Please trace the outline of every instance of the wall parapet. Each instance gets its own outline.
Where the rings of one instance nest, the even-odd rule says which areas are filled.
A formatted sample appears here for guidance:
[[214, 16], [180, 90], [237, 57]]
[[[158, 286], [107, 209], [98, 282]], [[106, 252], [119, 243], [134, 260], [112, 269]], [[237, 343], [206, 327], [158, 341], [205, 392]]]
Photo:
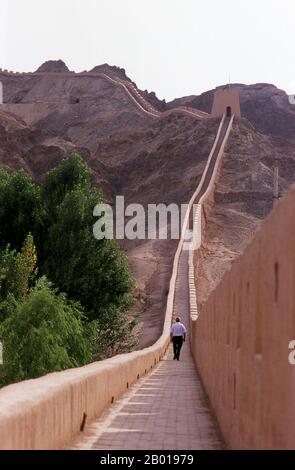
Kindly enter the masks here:
[[288, 360], [289, 353], [288, 346], [295, 336], [295, 319], [294, 315], [295, 297], [294, 283], [295, 273], [295, 220], [294, 216], [295, 198], [295, 185], [262, 224], [261, 228], [243, 254], [233, 264], [220, 283], [203, 306], [197, 321], [191, 320], [192, 336], [192, 352], [225, 439], [230, 447], [236, 449], [295, 449], [295, 370]]

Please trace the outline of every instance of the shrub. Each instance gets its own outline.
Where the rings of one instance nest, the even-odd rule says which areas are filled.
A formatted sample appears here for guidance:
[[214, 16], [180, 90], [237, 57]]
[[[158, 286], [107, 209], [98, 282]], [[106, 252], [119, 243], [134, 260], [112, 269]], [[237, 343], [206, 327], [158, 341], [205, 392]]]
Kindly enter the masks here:
[[9, 244], [5, 249], [0, 252], [0, 321], [5, 319], [9, 314], [11, 310], [15, 305], [15, 301], [22, 301], [28, 296], [30, 287], [34, 284], [34, 281], [37, 274], [37, 256], [33, 238], [30, 233], [26, 238], [20, 253], [15, 250], [11, 250]]
[[80, 366], [89, 362], [92, 358], [90, 349], [91, 344], [85, 336], [83, 311], [78, 303], [68, 300], [64, 294], [59, 294], [43, 276], [38, 282], [36, 286], [30, 293], [26, 301], [18, 303], [14, 311], [1, 325], [0, 329], [3, 346], [3, 357], [4, 363], [0, 370], [1, 385], [40, 376], [52, 371], [58, 371], [68, 368]]

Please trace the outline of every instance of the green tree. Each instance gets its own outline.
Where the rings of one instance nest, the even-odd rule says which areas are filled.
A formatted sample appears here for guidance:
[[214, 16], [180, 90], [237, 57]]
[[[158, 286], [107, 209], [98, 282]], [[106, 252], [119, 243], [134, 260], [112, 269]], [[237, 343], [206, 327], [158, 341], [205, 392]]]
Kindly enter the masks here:
[[[102, 193], [91, 187], [91, 172], [80, 156], [73, 155], [65, 159], [45, 176], [39, 187], [22, 171], [11, 174], [0, 169], [0, 249], [0, 305], [0, 311], [7, 364], [4, 380], [19, 380], [82, 363], [91, 358], [90, 349], [97, 359], [128, 350], [135, 344], [134, 330], [134, 321], [127, 316], [126, 310], [132, 301], [133, 281], [127, 259], [114, 240], [96, 240], [93, 235], [93, 210], [96, 204], [103, 201]], [[37, 261], [39, 273], [52, 281], [60, 293], [64, 292], [69, 300], [46, 283], [42, 288], [34, 289], [37, 272]], [[75, 331], [79, 324], [83, 330], [77, 333], [78, 341], [72, 352], [69, 346], [74, 340], [72, 335], [65, 336], [62, 325], [67, 325]], [[41, 319], [38, 312], [34, 321], [34, 307], [47, 314], [48, 320], [36, 325], [35, 320]], [[88, 322], [86, 326], [77, 313], [82, 308]], [[44, 339], [44, 347], [39, 362], [37, 350]], [[82, 343], [84, 352], [79, 359], [77, 351]], [[61, 336], [59, 336], [59, 322], [61, 322]], [[53, 321], [49, 316], [52, 307]], [[68, 321], [63, 323], [65, 312]], [[37, 247], [38, 261], [34, 243], [34, 239]]]
[[36, 227], [40, 222], [41, 209], [40, 202], [40, 188], [32, 182], [31, 178], [22, 170], [9, 174], [2, 169], [0, 172], [0, 247], [5, 247], [8, 243], [13, 248], [20, 250], [26, 236], [29, 232], [34, 233]]
[[34, 285], [38, 270], [37, 265], [37, 255], [36, 248], [34, 244], [34, 240], [32, 235], [28, 234], [25, 240], [21, 250], [19, 267], [21, 282], [22, 295], [24, 299], [28, 296], [30, 287]]
[[74, 154], [69, 157], [64, 159], [53, 169], [48, 172], [43, 180], [41, 188], [42, 194], [42, 199], [48, 214], [48, 217], [55, 216], [55, 209], [63, 200], [65, 196], [73, 190], [80, 188], [82, 192], [87, 193], [91, 190], [91, 172], [88, 166], [84, 162], [81, 156], [77, 154]]
[[[44, 225], [48, 227], [43, 245], [43, 259], [42, 272], [48, 276], [62, 291], [67, 293], [69, 297], [80, 301], [86, 312], [89, 320], [97, 319], [103, 312], [111, 307], [122, 309], [127, 308], [131, 302], [131, 294], [133, 287], [133, 281], [127, 259], [114, 240], [96, 240], [93, 235], [92, 227], [94, 223], [93, 210], [96, 204], [102, 201], [102, 193], [91, 190], [89, 171], [79, 157], [74, 156], [63, 162], [44, 179], [42, 193], [47, 208]], [[63, 191], [57, 190], [55, 198], [49, 191], [49, 187], [54, 192], [60, 181], [67, 181], [61, 185], [66, 189]], [[78, 178], [79, 171], [83, 177]], [[54, 213], [54, 218], [51, 211], [52, 206]], [[71, 180], [69, 175], [73, 175]]]
[[5, 249], [0, 252], [0, 321], [6, 318], [15, 306], [15, 301], [22, 301], [28, 296], [29, 290], [34, 284], [37, 273], [37, 256], [33, 238], [30, 233], [26, 238], [21, 251], [11, 250], [9, 244]]
[[26, 301], [18, 303], [15, 311], [0, 325], [0, 335], [3, 345], [3, 357], [4, 363], [0, 370], [0, 380], [2, 385], [9, 383], [40, 376], [52, 371], [57, 371], [86, 364], [91, 360], [91, 343], [85, 336], [83, 312], [79, 304], [68, 300], [64, 294], [59, 294], [43, 276], [38, 282], [36, 286], [30, 293]]

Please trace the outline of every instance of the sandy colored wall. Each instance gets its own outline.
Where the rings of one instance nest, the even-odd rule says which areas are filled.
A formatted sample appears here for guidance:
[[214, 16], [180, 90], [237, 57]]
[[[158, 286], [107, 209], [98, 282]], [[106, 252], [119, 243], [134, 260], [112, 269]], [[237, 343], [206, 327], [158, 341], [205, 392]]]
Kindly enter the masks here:
[[295, 367], [289, 364], [289, 342], [295, 338], [295, 220], [294, 216], [295, 198], [295, 186], [278, 205], [263, 224], [253, 241], [242, 256], [238, 259], [202, 308], [197, 320], [191, 320], [193, 354], [212, 405], [227, 443], [234, 449], [295, 449]]
[[141, 376], [145, 375], [159, 360], [169, 343], [163, 339], [156, 346], [142, 352], [136, 352], [119, 356], [99, 363], [94, 363], [81, 368], [73, 369], [58, 373], [49, 374], [41, 378], [8, 386], [0, 390], [0, 449], [55, 449], [64, 447], [79, 431], [83, 420], [84, 412], [87, 416], [87, 424], [99, 416], [104, 409], [112, 403], [112, 397], [116, 399]]
[[211, 113], [213, 117], [220, 117], [227, 112], [226, 111], [227, 106], [231, 106], [232, 112], [238, 118], [242, 117], [241, 116], [240, 103], [240, 99], [239, 90], [229, 89], [215, 91], [214, 96], [213, 104]]
[[[218, 154], [211, 180], [206, 191], [200, 199], [194, 212], [194, 235], [188, 259], [188, 277], [189, 299], [190, 317], [195, 320], [198, 318], [199, 312], [196, 290], [195, 277], [195, 266], [198, 262], [198, 253], [201, 246], [206, 224], [206, 219], [212, 208], [214, 203], [214, 196], [215, 188], [220, 176], [222, 162], [225, 155], [225, 151], [228, 140], [234, 121], [234, 116], [233, 114], [229, 126]], [[225, 114], [223, 116], [216, 139], [209, 156], [206, 169], [210, 163], [210, 158], [212, 158], [221, 129], [225, 119]], [[199, 187], [196, 192], [198, 191], [202, 184], [202, 179], [199, 184]], [[203, 175], [205, 177], [206, 168]]]

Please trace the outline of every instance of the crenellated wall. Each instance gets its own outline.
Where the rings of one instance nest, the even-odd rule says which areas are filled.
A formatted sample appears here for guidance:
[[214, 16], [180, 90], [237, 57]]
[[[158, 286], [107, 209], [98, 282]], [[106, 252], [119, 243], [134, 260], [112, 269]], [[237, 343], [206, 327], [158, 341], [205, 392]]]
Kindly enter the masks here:
[[234, 262], [231, 270], [226, 274], [217, 288], [202, 307], [197, 320], [194, 315], [191, 320], [192, 352], [225, 439], [231, 449], [295, 449], [295, 367], [289, 364], [289, 342], [295, 339], [295, 221], [294, 213], [295, 201], [295, 185], [265, 221], [252, 242], [241, 257]]

